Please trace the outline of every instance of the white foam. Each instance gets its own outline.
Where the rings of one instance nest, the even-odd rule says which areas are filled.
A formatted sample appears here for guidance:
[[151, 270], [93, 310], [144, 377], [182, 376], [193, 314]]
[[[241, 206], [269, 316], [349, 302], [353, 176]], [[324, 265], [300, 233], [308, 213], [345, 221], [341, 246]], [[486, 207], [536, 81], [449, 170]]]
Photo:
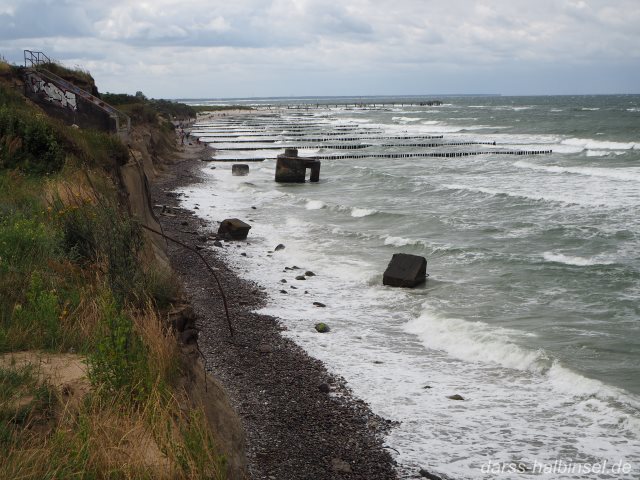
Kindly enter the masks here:
[[640, 148], [639, 143], [624, 142], [602, 141], [592, 139], [570, 138], [561, 141], [562, 146], [563, 145], [580, 148], [582, 150], [588, 149], [597, 150], [627, 150]]
[[[360, 218], [380, 213], [378, 210], [371, 208], [355, 207], [339, 204], [333, 204], [319, 200], [315, 200], [302, 198], [305, 203], [304, 205], [306, 210], [316, 210], [327, 209], [335, 212], [348, 213], [351, 217]], [[286, 194], [295, 200], [300, 200], [296, 195]]]
[[612, 155], [624, 155], [626, 151], [618, 151], [614, 150], [610, 151], [598, 150], [587, 150], [586, 152], [586, 156], [589, 157], [600, 157]]
[[509, 179], [504, 182], [496, 182], [494, 186], [490, 187], [479, 185], [449, 184], [441, 185], [445, 188], [488, 195], [498, 198], [503, 197], [510, 197], [538, 201], [556, 202], [574, 206], [584, 206], [610, 208], [637, 205], [638, 199], [638, 188], [636, 182], [604, 182], [595, 177], [589, 180], [589, 184], [585, 186], [586, 180], [578, 178], [574, 179], [569, 177], [565, 178], [551, 179], [530, 177], [527, 182], [515, 183]]
[[578, 266], [609, 265], [615, 263], [614, 261], [597, 257], [586, 258], [582, 257], [565, 255], [561, 253], [548, 252], [544, 252], [543, 257], [545, 261], [558, 263], [562, 263], [567, 265]]
[[392, 120], [395, 121], [406, 123], [411, 122], [415, 122], [420, 120], [420, 118], [418, 117], [408, 117], [398, 116], [396, 117], [392, 117]]
[[390, 236], [383, 237], [385, 245], [389, 245], [399, 247], [410, 245], [417, 245], [420, 243], [418, 240], [414, 240], [402, 237]]
[[550, 193], [543, 194], [538, 192], [514, 192], [492, 188], [459, 184], [444, 184], [444, 188], [459, 190], [485, 194], [493, 196], [503, 196], [524, 198], [532, 200], [547, 200], [565, 203], [569, 203], [566, 195], [559, 193], [556, 194]]
[[564, 367], [555, 361], [546, 373], [546, 376], [555, 389], [558, 391], [576, 396], [594, 396], [601, 399], [612, 399], [618, 401], [630, 402], [635, 405], [637, 402], [631, 399], [625, 392], [610, 386], [608, 386], [597, 380], [588, 378]]
[[351, 216], [357, 218], [365, 217], [373, 214], [378, 213], [378, 211], [374, 209], [359, 208], [355, 207], [351, 209]]
[[509, 341], [509, 335], [517, 335], [516, 332], [493, 328], [482, 322], [471, 322], [459, 319], [443, 317], [434, 312], [425, 304], [425, 310], [419, 317], [405, 324], [405, 330], [419, 337], [421, 341], [427, 348], [441, 350], [446, 352], [456, 358], [471, 362], [479, 362], [492, 363], [505, 367], [525, 371], [542, 372], [549, 367], [546, 355], [541, 351], [530, 351], [516, 345]]
[[[607, 385], [597, 380], [588, 378], [561, 365], [557, 360], [551, 360], [543, 350], [533, 350], [513, 343], [512, 338], [531, 336], [512, 330], [493, 327], [478, 321], [474, 322], [453, 318], [444, 317], [434, 312], [425, 302], [423, 313], [418, 317], [407, 322], [404, 327], [405, 331], [417, 336], [424, 346], [430, 349], [443, 351], [455, 358], [468, 362], [494, 364], [507, 368], [540, 375], [556, 392], [575, 397], [595, 397], [603, 401], [620, 402], [633, 408], [640, 408], [640, 400], [620, 389]], [[640, 434], [640, 422], [631, 422], [627, 427]], [[616, 409], [612, 414], [620, 415], [621, 411]]]
[[421, 122], [421, 125], [424, 125], [424, 131], [431, 133], [454, 133], [464, 131], [470, 131], [481, 130], [489, 128], [494, 129], [502, 129], [508, 127], [500, 126], [492, 126], [490, 127], [486, 125], [470, 125], [466, 126], [454, 125], [448, 124], [444, 122], [432, 121], [425, 121]]
[[565, 173], [607, 178], [618, 180], [640, 182], [640, 167], [625, 167], [617, 168], [591, 167], [565, 167], [557, 165], [539, 165], [524, 161], [516, 161], [513, 166], [534, 170], [561, 174]]
[[327, 205], [323, 201], [315, 200], [310, 200], [305, 204], [305, 208], [308, 210], [317, 210], [321, 209], [326, 208]]

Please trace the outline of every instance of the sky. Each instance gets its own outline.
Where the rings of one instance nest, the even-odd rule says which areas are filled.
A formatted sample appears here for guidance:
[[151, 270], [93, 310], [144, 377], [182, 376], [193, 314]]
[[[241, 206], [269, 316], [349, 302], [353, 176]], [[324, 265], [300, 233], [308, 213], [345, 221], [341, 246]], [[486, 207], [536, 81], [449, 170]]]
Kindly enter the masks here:
[[0, 55], [12, 63], [23, 64], [23, 49], [38, 50], [68, 67], [90, 70], [101, 92], [130, 93], [141, 91], [152, 98], [228, 98], [286, 96], [329, 96], [476, 94], [484, 93], [510, 95], [640, 93], [640, 0], [333, 0], [108, 0], [0, 0]]

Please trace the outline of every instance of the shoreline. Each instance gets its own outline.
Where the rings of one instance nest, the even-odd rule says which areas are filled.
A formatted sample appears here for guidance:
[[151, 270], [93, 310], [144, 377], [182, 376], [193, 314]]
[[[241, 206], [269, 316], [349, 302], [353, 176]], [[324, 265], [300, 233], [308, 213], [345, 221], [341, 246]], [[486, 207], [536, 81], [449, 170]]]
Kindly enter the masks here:
[[280, 333], [285, 329], [276, 318], [253, 312], [264, 303], [267, 293], [259, 286], [243, 279], [226, 265], [217, 252], [217, 248], [242, 248], [243, 242], [224, 242], [222, 247], [213, 246], [214, 235], [210, 226], [194, 212], [181, 207], [175, 189], [199, 183], [203, 153], [209, 149], [200, 145], [184, 145], [179, 162], [172, 164], [153, 182], [152, 193], [154, 204], [163, 206], [164, 214], [157, 211], [165, 233], [197, 249], [217, 271], [224, 289], [235, 334], [230, 336], [222, 302], [213, 279], [201, 261], [193, 253], [172, 244], [168, 244], [168, 256], [198, 317], [199, 345], [207, 372], [222, 382], [244, 427], [247, 440], [248, 477], [254, 479], [398, 479], [394, 461], [385, 446], [383, 436], [392, 423], [372, 413], [365, 402], [354, 397], [342, 378], [330, 374], [322, 362], [311, 357], [300, 347]]

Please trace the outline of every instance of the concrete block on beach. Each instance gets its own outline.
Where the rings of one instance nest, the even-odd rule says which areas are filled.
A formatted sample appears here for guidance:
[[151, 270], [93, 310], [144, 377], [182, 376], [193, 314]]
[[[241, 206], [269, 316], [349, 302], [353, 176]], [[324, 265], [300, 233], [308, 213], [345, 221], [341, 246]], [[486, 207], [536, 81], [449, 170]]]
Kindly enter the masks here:
[[245, 176], [249, 174], [249, 165], [245, 164], [233, 164], [232, 167], [232, 175], [235, 176]]
[[251, 227], [250, 225], [236, 218], [226, 219], [222, 221], [219, 228], [218, 233], [221, 237], [236, 240], [245, 240]]
[[319, 180], [321, 162], [317, 158], [309, 157], [298, 157], [298, 150], [295, 148], [286, 148], [284, 154], [278, 155], [277, 160], [275, 177], [275, 181], [281, 183], [305, 183], [306, 170], [310, 168], [310, 182], [318, 182]]
[[399, 253], [394, 254], [383, 276], [383, 284], [388, 286], [412, 288], [422, 283], [426, 280], [426, 272], [427, 262], [425, 257], [408, 254]]

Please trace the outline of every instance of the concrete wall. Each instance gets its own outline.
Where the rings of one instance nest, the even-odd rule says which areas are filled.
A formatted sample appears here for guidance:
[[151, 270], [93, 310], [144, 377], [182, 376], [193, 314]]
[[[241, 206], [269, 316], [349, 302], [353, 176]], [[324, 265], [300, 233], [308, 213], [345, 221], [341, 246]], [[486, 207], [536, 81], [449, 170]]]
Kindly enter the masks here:
[[62, 120], [70, 125], [74, 124], [86, 129], [95, 129], [105, 131], [116, 131], [115, 122], [109, 114], [93, 103], [81, 97], [50, 80], [43, 78], [35, 72], [30, 72], [25, 75], [25, 95], [44, 109], [50, 115]]

